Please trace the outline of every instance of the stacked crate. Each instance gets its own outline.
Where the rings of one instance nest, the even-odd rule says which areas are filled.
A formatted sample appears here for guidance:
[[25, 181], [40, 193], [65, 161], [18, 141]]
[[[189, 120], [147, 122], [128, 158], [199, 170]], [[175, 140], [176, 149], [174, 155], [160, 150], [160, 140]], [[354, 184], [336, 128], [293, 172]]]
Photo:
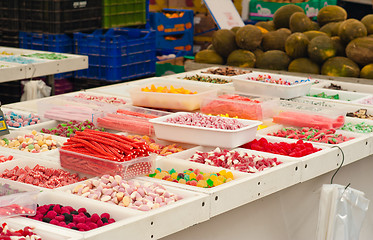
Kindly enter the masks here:
[[156, 32], [156, 45], [157, 49], [169, 49], [186, 51], [188, 54], [192, 54], [193, 42], [193, 31], [194, 27], [193, 20], [193, 15], [194, 15], [192, 10], [168, 9], [163, 9], [162, 12], [150, 12], [150, 25]]
[[103, 0], [102, 23], [103, 28], [124, 27], [140, 25], [145, 25], [147, 20], [147, 0]]

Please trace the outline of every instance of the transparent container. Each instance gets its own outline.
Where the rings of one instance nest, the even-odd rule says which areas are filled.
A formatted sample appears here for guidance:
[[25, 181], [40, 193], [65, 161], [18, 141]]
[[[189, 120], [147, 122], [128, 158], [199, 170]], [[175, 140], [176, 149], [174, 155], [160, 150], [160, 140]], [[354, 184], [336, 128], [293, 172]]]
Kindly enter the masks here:
[[[186, 82], [175, 81], [163, 79], [156, 79], [152, 82], [149, 82], [145, 85], [135, 86], [130, 89], [131, 100], [133, 105], [137, 106], [167, 109], [182, 110], [187, 111], [191, 111], [199, 109], [203, 98], [209, 96], [217, 96], [217, 90], [210, 87], [203, 87], [192, 83]], [[170, 89], [171, 85], [175, 88], [180, 88], [182, 87], [193, 92], [198, 92], [195, 94], [182, 94], [170, 93], [148, 92], [141, 91], [141, 89], [146, 87], [150, 87], [153, 83], [157, 87], [161, 86]]]
[[105, 174], [114, 175], [119, 175], [126, 179], [148, 174], [154, 171], [154, 164], [157, 154], [150, 154], [149, 156], [136, 158], [128, 161], [122, 162], [112, 161], [100, 158], [60, 149], [60, 163], [62, 167], [83, 173], [96, 176], [100, 176]]

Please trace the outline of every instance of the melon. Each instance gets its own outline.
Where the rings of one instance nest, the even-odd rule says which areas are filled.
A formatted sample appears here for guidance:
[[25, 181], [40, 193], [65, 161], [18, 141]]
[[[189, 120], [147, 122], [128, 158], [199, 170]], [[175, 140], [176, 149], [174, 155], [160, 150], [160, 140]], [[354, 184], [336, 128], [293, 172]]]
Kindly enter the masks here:
[[338, 33], [339, 27], [342, 22], [331, 22], [324, 25], [324, 26], [319, 29], [321, 30], [319, 31], [324, 32], [330, 36], [338, 36]]
[[333, 43], [336, 50], [336, 56], [346, 56], [345, 51], [346, 46], [345, 45], [338, 36], [334, 36], [332, 37], [331, 38], [331, 39]]
[[290, 30], [286, 29], [280, 29], [275, 31], [269, 32], [263, 36], [262, 44], [261, 45], [265, 51], [272, 50], [280, 50], [284, 51], [285, 49], [285, 44], [286, 40], [290, 35], [291, 34]]
[[305, 34], [310, 41], [314, 38], [318, 36], [329, 36], [325, 33], [320, 31], [310, 30], [312, 31], [307, 31], [302, 34]]
[[254, 50], [253, 52], [255, 56], [257, 61], [258, 61], [259, 58], [264, 54], [263, 50], [262, 50], [258, 48], [259, 49]]
[[311, 30], [312, 26], [312, 21], [308, 18], [306, 14], [301, 12], [297, 12], [290, 16], [289, 24], [290, 30], [293, 32], [303, 32]]
[[357, 63], [362, 65], [366, 65], [372, 63], [373, 63], [373, 38], [368, 37], [365, 37], [361, 38], [357, 38], [353, 40], [347, 45], [346, 49], [346, 53], [347, 57]]
[[319, 36], [314, 38], [309, 42], [308, 47], [308, 54], [311, 60], [312, 60], [318, 63], [322, 63], [323, 62], [329, 58], [334, 57], [336, 53], [336, 50], [334, 46], [333, 42], [330, 37], [326, 36]]
[[224, 60], [216, 51], [212, 50], [206, 50], [208, 49], [198, 52], [195, 56], [195, 62], [199, 63], [203, 63], [216, 64], [220, 65], [224, 64]]
[[294, 33], [288, 37], [285, 43], [285, 51], [287, 55], [293, 58], [298, 58], [307, 57], [307, 52], [309, 41], [306, 35], [305, 35], [301, 33]]
[[361, 19], [361, 21], [365, 26], [367, 30], [368, 34], [373, 34], [373, 14], [369, 14], [365, 16]]
[[257, 22], [255, 25], [255, 26], [263, 28], [267, 30], [268, 31], [275, 31], [276, 29], [275, 30], [272, 20], [270, 24], [269, 20], [268, 22], [266, 21], [259, 21], [261, 22]]
[[343, 42], [347, 43], [356, 38], [363, 37], [367, 36], [367, 30], [364, 24], [359, 21], [355, 19], [348, 19], [340, 24], [338, 31], [338, 35], [341, 39]]
[[318, 12], [317, 19], [318, 23], [322, 26], [328, 23], [332, 22], [336, 22], [343, 21], [347, 19], [347, 12], [341, 7], [334, 5], [329, 5], [324, 7]]
[[247, 50], [239, 49], [234, 51], [228, 56], [227, 63], [227, 65], [231, 66], [235, 66], [245, 68], [251, 68], [255, 67], [256, 59], [255, 54]]
[[224, 57], [227, 57], [230, 53], [236, 49], [237, 49], [237, 47], [235, 39], [235, 33], [230, 30], [224, 29], [220, 29], [215, 32], [212, 37], [212, 44], [214, 48], [215, 51], [220, 55]]
[[320, 68], [318, 64], [314, 62], [307, 58], [299, 58], [294, 60], [289, 64], [288, 69], [289, 72], [296, 72], [314, 74], [320, 74]]
[[362, 78], [373, 79], [373, 63], [371, 64], [369, 64], [365, 66], [361, 69], [360, 76]]
[[290, 60], [289, 56], [284, 52], [279, 50], [271, 50], [266, 52], [257, 60], [256, 68], [257, 67], [258, 68], [274, 70], [287, 70]]
[[274, 13], [273, 18], [274, 25], [276, 29], [283, 28], [289, 28], [289, 22], [290, 18], [293, 14], [297, 12], [301, 12], [304, 13], [304, 10], [299, 6], [292, 4], [288, 4], [283, 6], [282, 6]]
[[345, 57], [335, 57], [328, 59], [322, 66], [321, 70], [321, 74], [330, 76], [341, 77], [359, 77], [360, 71], [360, 70], [357, 64], [351, 60]]
[[207, 48], [207, 50], [215, 50], [212, 44], [210, 44]]
[[240, 28], [236, 33], [235, 40], [238, 46], [239, 47], [246, 50], [253, 50], [257, 48], [261, 43], [263, 36], [263, 35], [260, 29], [255, 26], [251, 25], [247, 25], [245, 26]]
[[237, 26], [232, 28], [231, 27], [231, 31], [235, 33], [241, 28]]
[[310, 30], [314, 30], [318, 31], [320, 28], [319, 24], [317, 22], [313, 21], [311, 21], [311, 26]]

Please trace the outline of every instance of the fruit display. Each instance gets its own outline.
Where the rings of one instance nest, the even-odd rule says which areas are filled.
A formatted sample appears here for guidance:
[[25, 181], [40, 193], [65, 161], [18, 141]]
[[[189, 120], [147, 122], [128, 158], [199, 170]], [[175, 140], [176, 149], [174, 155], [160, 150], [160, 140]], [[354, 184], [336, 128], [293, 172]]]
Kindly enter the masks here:
[[235, 27], [230, 30], [226, 29], [217, 30], [213, 35], [212, 44], [208, 50], [203, 50], [197, 53], [195, 61], [199, 63], [224, 64], [231, 66], [277, 70], [314, 74], [319, 74], [336, 77], [357, 77], [373, 79], [373, 14], [366, 15], [361, 21], [352, 18], [348, 19], [347, 12], [341, 7], [334, 5], [324, 6], [318, 13], [316, 22], [311, 20], [302, 8], [293, 4], [287, 4], [279, 8], [274, 14], [272, 21], [261, 21], [253, 25], [248, 25], [241, 27]]

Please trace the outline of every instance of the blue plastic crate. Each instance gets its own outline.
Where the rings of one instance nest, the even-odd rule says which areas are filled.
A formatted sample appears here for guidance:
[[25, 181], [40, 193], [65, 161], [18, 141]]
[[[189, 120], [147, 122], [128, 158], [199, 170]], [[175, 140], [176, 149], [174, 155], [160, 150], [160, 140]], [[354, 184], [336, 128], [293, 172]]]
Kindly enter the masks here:
[[88, 55], [89, 59], [89, 69], [78, 71], [75, 77], [84, 78], [90, 78], [109, 81], [117, 81], [131, 79], [155, 74], [156, 51], [155, 44], [155, 31], [148, 29], [113, 28], [109, 30], [104, 34], [101, 29], [95, 31], [91, 34], [78, 33], [74, 33], [75, 54]]
[[[193, 32], [194, 20], [194, 15], [193, 10], [175, 9], [163, 9], [162, 12], [151, 12], [149, 18], [150, 16], [150, 20], [149, 22], [151, 27], [155, 30], [159, 32], [169, 33], [172, 32], [177, 32], [189, 30]], [[172, 14], [173, 13], [181, 13], [179, 12], [183, 12], [183, 16], [182, 17], [172, 18], [167, 17], [166, 14], [168, 13]]]
[[[73, 47], [73, 39], [68, 36], [69, 35], [63, 34], [47, 34], [28, 32], [19, 32], [19, 46], [20, 48], [46, 51], [62, 53], [72, 53]], [[69, 78], [73, 76], [72, 72], [67, 73], [57, 74], [56, 73], [55, 78], [58, 79]]]
[[[186, 51], [188, 55], [193, 55], [193, 32], [187, 30], [183, 32], [179, 32], [176, 34], [159, 34], [157, 31], [156, 45], [157, 49], [170, 49]], [[175, 38], [175, 40], [172, 40], [168, 38]]]

